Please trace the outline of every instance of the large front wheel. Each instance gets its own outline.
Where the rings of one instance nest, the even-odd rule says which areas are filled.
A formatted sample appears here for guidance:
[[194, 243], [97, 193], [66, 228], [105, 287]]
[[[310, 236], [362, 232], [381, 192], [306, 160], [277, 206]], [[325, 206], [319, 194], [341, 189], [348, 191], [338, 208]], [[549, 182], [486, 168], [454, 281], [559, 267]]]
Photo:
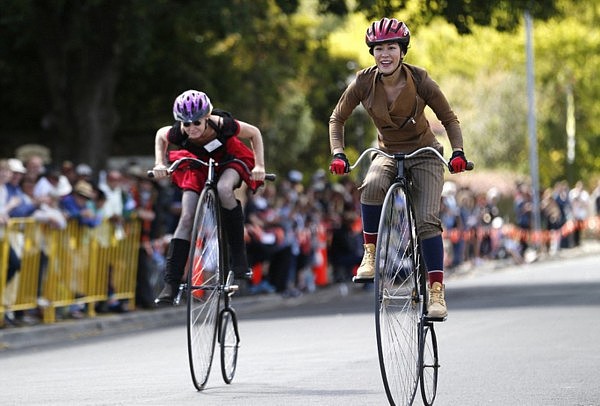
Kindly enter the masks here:
[[375, 274], [376, 304], [375, 312], [378, 352], [380, 368], [387, 397], [391, 405], [409, 405], [413, 402], [419, 381], [420, 369], [419, 339], [420, 335], [420, 319], [422, 312], [423, 300], [420, 294], [418, 275], [419, 260], [414, 217], [410, 207], [409, 197], [401, 184], [395, 184], [389, 189], [384, 202], [379, 226], [376, 256], [376, 270]]
[[213, 189], [205, 188], [202, 193], [199, 200], [192, 235], [188, 266], [187, 287], [187, 327], [189, 363], [193, 382], [197, 390], [203, 390], [207, 382], [211, 368], [216, 338], [220, 296], [221, 263], [218, 232], [219, 228], [219, 208], [216, 194]]

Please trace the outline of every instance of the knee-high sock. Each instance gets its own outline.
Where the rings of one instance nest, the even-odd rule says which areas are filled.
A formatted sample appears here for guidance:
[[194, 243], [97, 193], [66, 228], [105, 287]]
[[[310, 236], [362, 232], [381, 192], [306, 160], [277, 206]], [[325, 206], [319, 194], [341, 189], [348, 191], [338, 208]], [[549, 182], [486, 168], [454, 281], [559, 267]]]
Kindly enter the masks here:
[[435, 282], [443, 283], [444, 272], [443, 269], [444, 253], [442, 236], [440, 235], [421, 240], [422, 248], [422, 252], [427, 269], [429, 282], [431, 285]]
[[365, 244], [376, 244], [380, 218], [381, 215], [382, 205], [371, 205], [361, 204], [361, 208], [363, 229], [363, 236]]
[[166, 260], [166, 267], [164, 281], [172, 285], [179, 284], [185, 271], [185, 267], [189, 253], [190, 246], [190, 242], [186, 240], [176, 238], [172, 238], [169, 245]]
[[227, 236], [227, 240], [230, 247], [230, 255], [233, 268], [242, 271], [247, 271], [248, 265], [245, 242], [244, 239], [244, 214], [241, 206], [239, 203], [236, 207], [230, 210], [222, 208], [222, 215], [223, 225]]

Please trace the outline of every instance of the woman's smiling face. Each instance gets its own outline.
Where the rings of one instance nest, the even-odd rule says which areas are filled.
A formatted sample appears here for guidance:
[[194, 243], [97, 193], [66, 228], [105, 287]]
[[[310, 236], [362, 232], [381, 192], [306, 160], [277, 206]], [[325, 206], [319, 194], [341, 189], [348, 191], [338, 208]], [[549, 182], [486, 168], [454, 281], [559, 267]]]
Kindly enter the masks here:
[[198, 142], [206, 141], [207, 136], [209, 135], [207, 131], [208, 127], [208, 122], [209, 116], [206, 116], [196, 121], [191, 123], [181, 123], [181, 131], [187, 133], [190, 140]]
[[373, 55], [377, 66], [380, 72], [384, 74], [390, 74], [395, 71], [402, 60], [403, 54], [399, 43], [395, 42], [390, 42], [388, 43], [378, 44], [373, 47]]

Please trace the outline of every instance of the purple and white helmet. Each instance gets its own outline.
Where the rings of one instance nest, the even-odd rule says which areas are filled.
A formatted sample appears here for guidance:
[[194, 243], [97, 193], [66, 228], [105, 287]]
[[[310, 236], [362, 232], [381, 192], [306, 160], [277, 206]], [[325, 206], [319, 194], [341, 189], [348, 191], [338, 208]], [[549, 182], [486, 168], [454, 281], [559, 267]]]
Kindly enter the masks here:
[[183, 122], [193, 122], [211, 113], [213, 108], [209, 98], [205, 93], [195, 90], [187, 90], [176, 98], [173, 107], [173, 113], [175, 120]]

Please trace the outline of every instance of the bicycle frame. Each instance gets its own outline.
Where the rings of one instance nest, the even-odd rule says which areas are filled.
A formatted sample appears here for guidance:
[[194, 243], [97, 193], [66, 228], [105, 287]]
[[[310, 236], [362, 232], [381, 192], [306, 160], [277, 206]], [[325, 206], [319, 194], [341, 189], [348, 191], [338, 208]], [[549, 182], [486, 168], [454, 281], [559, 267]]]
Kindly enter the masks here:
[[[222, 227], [220, 199], [218, 195], [216, 167], [220, 164], [211, 158], [207, 162], [191, 158], [184, 158], [178, 162], [191, 161], [192, 165], [200, 164], [207, 166], [207, 176], [203, 190], [198, 200], [189, 254], [187, 295], [188, 303], [188, 348], [190, 367], [193, 383], [197, 390], [203, 390], [208, 380], [214, 353], [215, 341], [219, 342], [222, 377], [226, 383], [230, 384], [235, 373], [240, 338], [235, 310], [231, 307], [231, 296], [238, 290], [238, 286], [233, 284], [233, 273], [229, 269], [229, 255], [226, 236]], [[171, 166], [177, 168], [178, 160]], [[204, 241], [208, 237], [210, 241]]]
[[[174, 304], [179, 304], [182, 294], [186, 291], [188, 317], [187, 322], [188, 356], [193, 384], [199, 392], [204, 389], [208, 380], [213, 359], [215, 343], [219, 341], [222, 378], [229, 385], [235, 374], [240, 337], [235, 310], [231, 306], [231, 297], [240, 287], [233, 282], [233, 272], [229, 268], [229, 250], [225, 233], [221, 225], [222, 210], [218, 193], [216, 168], [234, 162], [238, 163], [250, 173], [244, 162], [235, 158], [219, 162], [210, 157], [208, 161], [188, 157], [175, 160], [167, 170], [170, 175], [185, 162], [189, 162], [192, 166], [202, 165], [207, 167], [207, 177], [197, 204], [187, 265], [187, 283], [181, 284]], [[265, 180], [275, 180], [275, 174], [266, 174]], [[153, 172], [149, 170], [148, 175], [153, 176]]]
[[[406, 173], [404, 161], [427, 151], [446, 164], [442, 155], [432, 147], [424, 147], [409, 154], [401, 153], [389, 154], [376, 148], [370, 148], [364, 151], [349, 169], [354, 170], [366, 156], [372, 153], [381, 154], [396, 161], [396, 174], [384, 198], [378, 232], [375, 262], [375, 321], [380, 369], [386, 394], [391, 405], [402, 404], [413, 404], [419, 382], [423, 401], [427, 405], [431, 405], [435, 399], [437, 387], [437, 376], [439, 367], [437, 341], [432, 320], [427, 315], [428, 292], [427, 271], [422, 259], [409, 178]], [[466, 165], [469, 170], [473, 168], [474, 164], [470, 162]]]

